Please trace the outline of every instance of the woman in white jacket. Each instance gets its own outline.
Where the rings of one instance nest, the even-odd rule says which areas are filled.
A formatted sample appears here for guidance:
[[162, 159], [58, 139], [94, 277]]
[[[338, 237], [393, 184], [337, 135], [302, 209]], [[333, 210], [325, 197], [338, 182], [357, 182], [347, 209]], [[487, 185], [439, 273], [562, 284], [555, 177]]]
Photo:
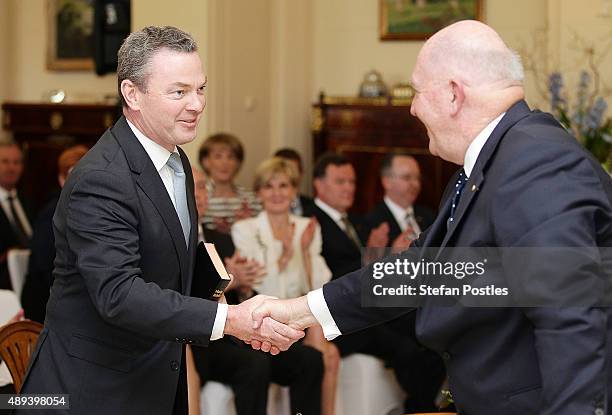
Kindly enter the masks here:
[[[303, 295], [313, 289], [319, 288], [331, 278], [331, 273], [320, 253], [322, 243], [320, 227], [314, 218], [304, 218], [290, 214], [290, 205], [297, 192], [298, 173], [285, 159], [273, 158], [263, 162], [256, 171], [254, 189], [263, 206], [263, 211], [256, 217], [238, 221], [232, 227], [231, 234], [235, 246], [242, 256], [262, 263], [266, 269], [266, 275], [254, 282], [252, 286], [241, 286], [241, 294], [246, 297], [250, 296], [255, 289], [259, 294], [271, 295], [280, 298], [291, 298]], [[323, 353], [325, 370], [322, 385], [322, 414], [332, 414], [334, 410], [335, 393], [340, 356], [335, 346], [324, 339], [321, 327], [310, 328], [303, 344], [316, 348]]]

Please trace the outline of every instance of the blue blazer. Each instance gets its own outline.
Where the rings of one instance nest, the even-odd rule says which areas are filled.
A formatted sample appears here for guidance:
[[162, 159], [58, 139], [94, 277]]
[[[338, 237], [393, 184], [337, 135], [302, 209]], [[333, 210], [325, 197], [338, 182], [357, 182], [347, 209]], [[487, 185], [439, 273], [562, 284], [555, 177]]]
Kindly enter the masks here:
[[122, 116], [115, 126], [106, 132], [69, 175], [61, 194], [53, 220], [56, 245], [54, 277], [43, 330], [21, 393], [70, 393], [71, 413], [106, 414], [172, 414], [177, 407], [186, 412], [186, 395], [184, 365], [184, 344], [207, 345], [211, 334], [217, 307], [216, 303], [199, 298], [188, 297], [191, 290], [197, 232], [193, 180], [188, 160], [180, 149], [187, 181], [187, 196], [191, 222], [190, 244], [187, 248], [179, 220], [167, 191], [155, 167]]
[[[417, 335], [422, 343], [439, 352], [446, 361], [451, 391], [459, 413], [473, 415], [550, 415], [603, 414], [606, 409], [608, 365], [612, 348], [607, 327], [612, 320], [609, 309], [593, 307], [552, 308], [538, 307], [491, 308], [439, 307], [426, 299], [417, 312]], [[447, 247], [612, 247], [612, 181], [595, 160], [548, 114], [530, 110], [524, 101], [519, 101], [510, 108], [492, 133], [481, 152], [460, 200], [453, 225], [446, 231], [455, 179], [447, 188], [436, 219], [433, 224], [404, 255], [414, 259], [427, 247], [443, 252]], [[361, 278], [371, 279], [372, 268], [365, 268], [324, 285], [324, 296], [331, 312], [342, 333], [349, 333], [406, 313], [409, 309], [361, 307]], [[549, 263], [533, 265], [529, 277], [544, 279], [546, 286], [569, 288], [571, 293], [601, 289], [601, 275], [606, 266], [601, 258], [585, 258], [583, 262], [574, 262], [550, 272]], [[505, 264], [500, 272], [507, 272], [509, 282], [522, 280], [511, 271], [521, 270], [519, 264]]]

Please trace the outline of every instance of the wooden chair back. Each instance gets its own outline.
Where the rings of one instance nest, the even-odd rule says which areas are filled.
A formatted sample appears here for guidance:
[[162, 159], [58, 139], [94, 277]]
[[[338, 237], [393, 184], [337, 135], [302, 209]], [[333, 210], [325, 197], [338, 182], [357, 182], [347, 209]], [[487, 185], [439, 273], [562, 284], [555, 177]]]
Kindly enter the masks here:
[[13, 379], [14, 386], [17, 393], [20, 391], [28, 366], [31, 354], [34, 350], [39, 335], [43, 327], [42, 324], [32, 321], [21, 321], [0, 327], [0, 357], [6, 364]]

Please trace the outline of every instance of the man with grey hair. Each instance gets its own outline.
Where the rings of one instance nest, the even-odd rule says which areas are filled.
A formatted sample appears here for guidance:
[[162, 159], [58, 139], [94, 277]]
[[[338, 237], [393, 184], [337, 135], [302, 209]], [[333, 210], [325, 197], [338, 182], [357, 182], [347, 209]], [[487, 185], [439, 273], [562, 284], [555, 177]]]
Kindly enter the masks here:
[[197, 218], [193, 179], [189, 162], [180, 146], [193, 140], [204, 109], [206, 81], [196, 43], [190, 35], [177, 28], [150, 26], [131, 34], [124, 42], [118, 53], [118, 80], [124, 115], [100, 139], [69, 175], [61, 194], [53, 221], [57, 252], [52, 286], [43, 328], [21, 393], [70, 394], [70, 408], [60, 413], [117, 414], [187, 414], [185, 343], [203, 347], [227, 333], [246, 341], [266, 341], [271, 345], [264, 350], [274, 353], [287, 349], [291, 343], [302, 337], [304, 333], [268, 319], [261, 329], [253, 330], [250, 312], [266, 297], [256, 297], [235, 307], [191, 296], [197, 239]]
[[[610, 299], [603, 296], [610, 287], [610, 253], [601, 247], [612, 247], [612, 180], [596, 161], [548, 114], [530, 110], [524, 100], [523, 77], [520, 61], [493, 29], [477, 21], [462, 21], [444, 28], [431, 37], [422, 47], [412, 74], [412, 84], [416, 92], [410, 109], [426, 126], [430, 152], [463, 167], [446, 188], [436, 220], [409, 249], [382, 265], [405, 259], [414, 262], [466, 253], [465, 247], [489, 247], [488, 252], [502, 252], [501, 256], [485, 266], [485, 274], [468, 282], [481, 288], [492, 281], [505, 283], [510, 293], [510, 308], [506, 298], [489, 296], [490, 307], [468, 307], [461, 304], [475, 299], [459, 293], [439, 302], [434, 296], [424, 296], [417, 311], [416, 333], [421, 342], [440, 353], [446, 364], [450, 388], [458, 413], [474, 415], [564, 415], [609, 413], [611, 378]], [[331, 282], [299, 299], [266, 301], [252, 316], [257, 323], [266, 315], [300, 328], [320, 323], [329, 339], [398, 317], [409, 308], [362, 308], [362, 296], [372, 295], [363, 288], [371, 286], [375, 268], [370, 266]]]

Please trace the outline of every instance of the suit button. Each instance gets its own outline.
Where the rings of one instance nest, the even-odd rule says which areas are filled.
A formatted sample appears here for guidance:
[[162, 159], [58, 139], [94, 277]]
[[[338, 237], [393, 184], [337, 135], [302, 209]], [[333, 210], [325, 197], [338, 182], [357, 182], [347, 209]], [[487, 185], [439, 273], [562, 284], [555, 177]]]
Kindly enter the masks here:
[[172, 371], [178, 371], [179, 369], [179, 363], [175, 360], [174, 360], [170, 362], [170, 367]]
[[447, 361], [450, 360], [451, 356], [449, 352], [443, 352], [442, 355], [443, 360]]
[[604, 410], [601, 408], [596, 408], [594, 412], [594, 415], [604, 415]]

